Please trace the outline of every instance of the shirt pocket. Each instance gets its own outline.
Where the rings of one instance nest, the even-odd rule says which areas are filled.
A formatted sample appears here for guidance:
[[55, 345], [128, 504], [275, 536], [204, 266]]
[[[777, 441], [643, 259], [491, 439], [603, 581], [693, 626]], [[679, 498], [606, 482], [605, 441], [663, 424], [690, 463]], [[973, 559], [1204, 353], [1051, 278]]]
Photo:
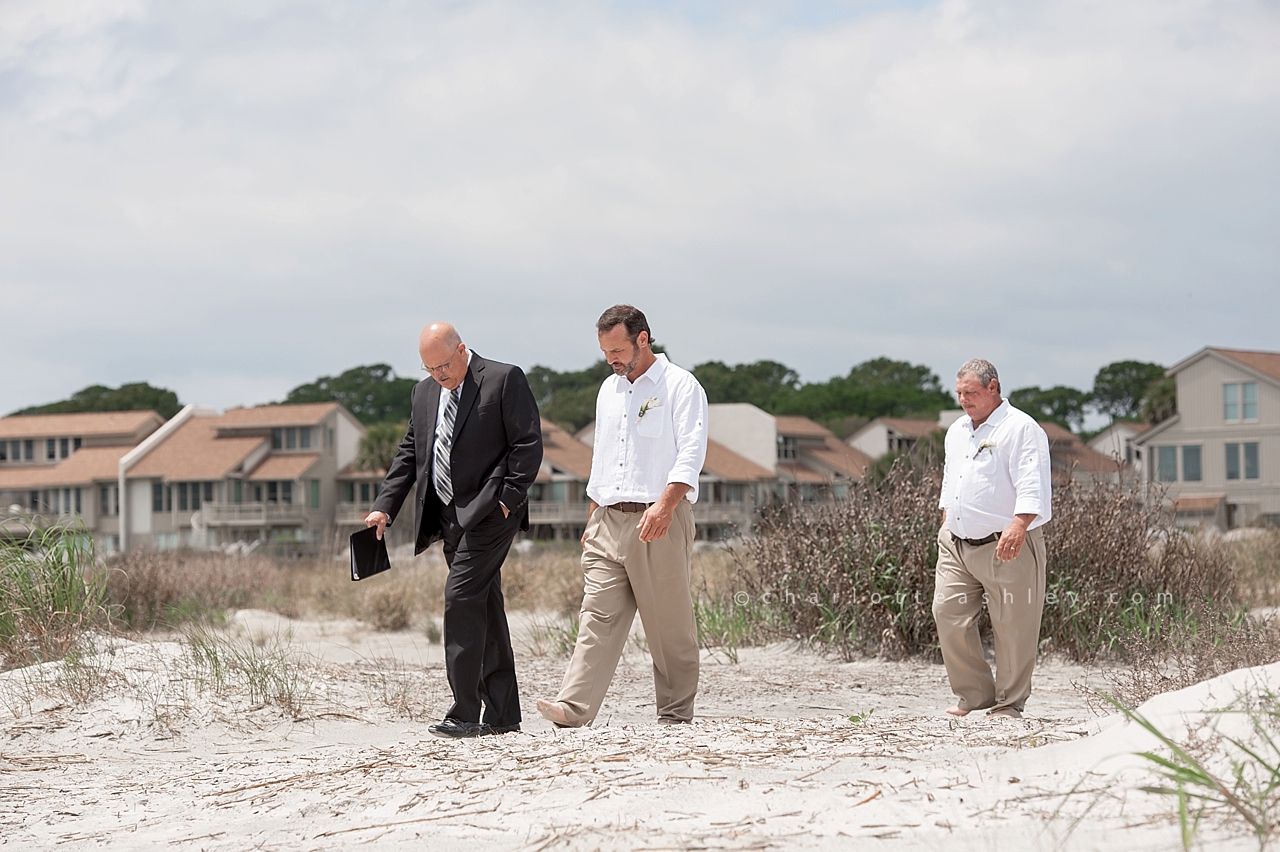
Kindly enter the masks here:
[[640, 437], [647, 438], [660, 438], [664, 432], [665, 418], [660, 410], [649, 409], [644, 416], [639, 418], [637, 425], [637, 432]]

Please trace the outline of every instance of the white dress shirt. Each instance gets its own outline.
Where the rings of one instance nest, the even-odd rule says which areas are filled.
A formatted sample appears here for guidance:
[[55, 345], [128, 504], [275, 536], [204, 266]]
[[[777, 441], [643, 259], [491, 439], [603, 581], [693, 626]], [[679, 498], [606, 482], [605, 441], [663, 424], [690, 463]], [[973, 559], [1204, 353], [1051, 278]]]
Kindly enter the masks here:
[[[449, 390], [440, 385], [439, 397], [436, 428], [438, 442], [440, 438], [439, 433], [440, 427], [443, 421], [445, 409], [448, 401], [448, 395], [454, 392]], [[472, 357], [471, 349], [467, 349], [467, 368], [468, 370]], [[455, 389], [459, 394], [459, 400], [463, 383], [461, 383]], [[464, 372], [464, 383], [465, 381], [465, 370]]]
[[698, 479], [705, 457], [708, 435], [708, 406], [706, 393], [691, 373], [669, 362], [664, 354], [657, 354], [655, 363], [633, 383], [624, 376], [614, 375], [605, 380], [598, 392], [592, 468], [586, 494], [597, 504], [606, 506], [621, 502], [656, 503], [668, 483], [683, 483], [691, 486], [686, 498], [694, 504], [698, 497]]
[[1043, 429], [1028, 415], [1003, 400], [982, 425], [974, 430], [970, 416], [963, 416], [950, 426], [945, 437], [945, 464], [940, 507], [946, 511], [946, 525], [950, 531], [961, 538], [980, 539], [1004, 530], [1018, 513], [1037, 515], [1028, 528], [1039, 527], [1051, 519], [1051, 471], [1048, 439]]

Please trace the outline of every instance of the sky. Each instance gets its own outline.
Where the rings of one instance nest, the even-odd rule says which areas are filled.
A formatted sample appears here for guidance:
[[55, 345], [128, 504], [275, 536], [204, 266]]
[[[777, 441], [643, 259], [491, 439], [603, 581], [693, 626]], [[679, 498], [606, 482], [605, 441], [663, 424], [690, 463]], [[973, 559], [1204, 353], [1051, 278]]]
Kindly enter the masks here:
[[64, 398], [85, 385], [146, 381], [177, 391], [182, 401], [226, 407], [282, 399], [291, 387], [362, 364], [389, 363], [402, 375], [420, 376], [416, 334], [429, 321], [449, 319], [482, 356], [576, 370], [599, 358], [593, 321], [613, 303], [637, 304], [676, 363], [780, 361], [819, 382], [878, 355], [929, 365], [949, 387], [957, 365], [974, 356], [995, 361], [1006, 388], [1063, 384], [1088, 389], [1099, 366], [1124, 358], [1172, 364], [1208, 345], [1280, 351], [1280, 4], [1242, 0], [843, 2], [530, 2], [5, 0], [0, 18], [0, 413]]

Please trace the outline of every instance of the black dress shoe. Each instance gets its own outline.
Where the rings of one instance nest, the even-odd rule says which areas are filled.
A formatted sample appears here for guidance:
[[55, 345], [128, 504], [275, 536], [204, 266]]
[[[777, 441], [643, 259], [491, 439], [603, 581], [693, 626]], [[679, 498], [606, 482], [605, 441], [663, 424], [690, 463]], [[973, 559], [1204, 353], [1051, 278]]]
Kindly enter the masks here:
[[467, 722], [447, 717], [440, 723], [429, 726], [430, 734], [444, 738], [466, 738], [483, 736], [493, 732], [485, 723]]
[[485, 725], [488, 729], [486, 733], [498, 735], [516, 732], [520, 732], [521, 728], [519, 723], [506, 726], [491, 726]]

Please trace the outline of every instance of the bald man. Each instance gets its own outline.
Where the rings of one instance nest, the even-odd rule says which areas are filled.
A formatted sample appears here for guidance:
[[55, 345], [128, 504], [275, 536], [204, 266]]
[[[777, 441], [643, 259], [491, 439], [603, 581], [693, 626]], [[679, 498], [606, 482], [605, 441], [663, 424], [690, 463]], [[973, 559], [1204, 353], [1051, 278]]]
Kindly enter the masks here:
[[426, 326], [419, 339], [419, 354], [428, 376], [413, 389], [411, 422], [365, 524], [377, 527], [379, 539], [395, 518], [416, 482], [415, 555], [441, 539], [449, 570], [445, 588], [444, 633], [446, 668], [455, 703], [442, 722], [429, 727], [437, 737], [459, 738], [519, 731], [521, 716], [514, 661], [502, 595], [500, 569], [518, 530], [529, 530], [527, 495], [542, 462], [542, 441], [537, 403], [520, 367], [484, 359], [469, 350], [454, 327], [444, 322]]

